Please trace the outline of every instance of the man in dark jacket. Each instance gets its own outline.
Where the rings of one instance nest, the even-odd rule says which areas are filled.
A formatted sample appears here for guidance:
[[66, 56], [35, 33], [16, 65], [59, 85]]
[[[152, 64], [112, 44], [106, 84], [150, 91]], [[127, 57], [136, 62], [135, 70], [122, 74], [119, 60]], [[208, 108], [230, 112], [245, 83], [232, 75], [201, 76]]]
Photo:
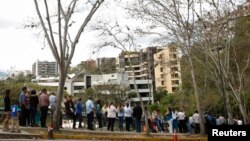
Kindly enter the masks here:
[[37, 111], [37, 106], [39, 102], [38, 96], [36, 94], [36, 90], [32, 90], [31, 92], [30, 99], [30, 114], [31, 120], [30, 120], [32, 128], [33, 127], [35, 126], [35, 118]]
[[3, 125], [3, 130], [5, 131], [9, 130], [9, 121], [10, 117], [11, 105], [10, 95], [10, 91], [8, 88], [6, 91], [6, 94], [4, 98], [4, 113], [5, 117]]
[[135, 122], [136, 132], [141, 132], [141, 123], [142, 113], [142, 109], [140, 105], [139, 106], [139, 102], [137, 102], [135, 107], [133, 109], [133, 117], [135, 118]]
[[66, 115], [72, 118], [73, 120], [73, 129], [76, 129], [76, 126], [75, 128], [76, 124], [76, 115], [73, 113], [75, 113], [75, 109], [74, 104], [72, 100], [72, 96], [70, 94], [67, 98], [67, 101], [64, 103], [65, 107], [65, 111]]

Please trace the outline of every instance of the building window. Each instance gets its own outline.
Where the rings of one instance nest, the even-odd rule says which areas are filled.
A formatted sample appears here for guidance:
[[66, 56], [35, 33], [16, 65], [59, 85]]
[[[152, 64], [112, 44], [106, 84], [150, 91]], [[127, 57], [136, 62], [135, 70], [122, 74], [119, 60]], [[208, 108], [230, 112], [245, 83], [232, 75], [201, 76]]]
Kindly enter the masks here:
[[80, 90], [84, 89], [84, 86], [74, 86], [74, 90]]
[[149, 89], [148, 84], [138, 84], [138, 89], [148, 89], [148, 87]]
[[164, 81], [161, 81], [161, 85], [164, 85]]
[[163, 68], [161, 66], [160, 71], [161, 72], [163, 72]]
[[173, 54], [173, 58], [177, 59], [175, 58], [177, 58], [177, 54]]
[[170, 64], [173, 65], [177, 65], [179, 63], [176, 61], [170, 61]]
[[172, 80], [172, 85], [179, 84], [179, 80]]
[[176, 48], [171, 48], [170, 51], [172, 52], [176, 52]]
[[148, 97], [149, 95], [149, 93], [140, 93], [140, 96], [143, 97]]
[[172, 87], [172, 92], [174, 92], [178, 89], [176, 87]]
[[160, 75], [162, 80], [164, 78], [164, 74], [163, 74]]
[[178, 78], [178, 76], [179, 78], [178, 73], [174, 73], [176, 74], [171, 74], [171, 77], [174, 78]]
[[178, 71], [178, 67], [173, 67], [172, 66], [171, 71]]
[[159, 54], [158, 59], [162, 59], [163, 58], [163, 54]]
[[130, 84], [130, 89], [135, 89], [134, 84]]

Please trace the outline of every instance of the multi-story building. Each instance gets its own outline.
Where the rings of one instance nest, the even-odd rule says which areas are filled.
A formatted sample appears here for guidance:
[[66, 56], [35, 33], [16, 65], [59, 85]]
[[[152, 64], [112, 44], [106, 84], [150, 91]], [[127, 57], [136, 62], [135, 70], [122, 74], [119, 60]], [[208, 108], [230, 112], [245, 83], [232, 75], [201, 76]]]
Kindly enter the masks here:
[[[119, 72], [124, 73], [128, 73], [128, 77], [131, 83], [134, 77], [136, 79], [134, 80], [139, 80], [143, 81], [143, 84], [141, 85], [146, 85], [146, 84], [150, 85], [148, 87], [150, 91], [143, 94], [144, 95], [147, 97], [152, 96], [153, 98], [153, 93], [155, 93], [156, 87], [155, 89], [155, 84], [154, 65], [154, 54], [159, 50], [155, 47], [149, 47], [142, 49], [138, 52], [122, 52], [119, 56], [118, 61], [118, 65]], [[131, 60], [131, 64], [130, 62]]]
[[98, 58], [96, 59], [96, 63], [98, 67], [102, 66], [111, 65], [115, 66], [116, 64], [116, 58], [112, 57], [109, 58], [105, 57], [101, 57], [103, 58]]
[[[67, 79], [66, 79], [64, 88], [67, 92], [69, 94], [74, 96], [84, 94], [85, 90], [91, 87], [98, 85], [118, 85], [125, 89], [129, 90], [131, 92], [135, 92], [135, 90], [134, 83], [137, 86], [139, 94], [142, 96], [142, 100], [146, 102], [147, 101], [153, 101], [153, 97], [152, 92], [150, 94], [150, 92], [152, 88], [152, 81], [150, 80], [135, 80], [135, 83], [134, 82], [133, 80], [129, 80], [128, 78], [128, 74], [126, 73], [113, 73], [111, 74], [106, 74], [96, 75], [92, 74], [86, 75], [87, 74], [75, 75], [68, 75]], [[51, 77], [47, 78], [41, 78], [33, 79], [32, 82], [44, 86], [58, 86], [59, 84], [59, 77]], [[139, 99], [137, 98], [131, 98], [132, 101], [139, 101]], [[106, 91], [104, 94], [108, 94]]]
[[181, 83], [180, 63], [180, 55], [179, 48], [174, 45], [170, 45], [169, 47], [165, 47], [160, 51], [154, 55], [155, 65], [155, 81], [156, 87], [164, 87], [169, 93], [173, 93], [178, 87]]
[[58, 74], [58, 66], [56, 62], [42, 61], [37, 60], [34, 64], [33, 62], [32, 69], [32, 74], [33, 74], [37, 77], [50, 77], [57, 76]]
[[101, 71], [103, 73], [107, 74], [111, 73], [115, 73], [116, 71], [116, 58], [111, 57], [111, 58], [104, 57], [102, 58], [97, 58], [96, 61], [97, 66], [100, 72]]
[[95, 68], [96, 68], [96, 61], [91, 59], [88, 60], [80, 62], [82, 63], [80, 64], [82, 64], [86, 66], [86, 67]]
[[[143, 79], [154, 79], [154, 55], [157, 51], [157, 48], [155, 47], [147, 47], [149, 48], [142, 49], [138, 52], [123, 52], [119, 55], [118, 66], [119, 72], [124, 72], [128, 73], [130, 79], [134, 78], [138, 80]], [[130, 64], [130, 60], [131, 62], [131, 67]], [[134, 70], [134, 74], [133, 72]]]
[[[87, 89], [93, 86], [98, 85], [108, 84], [109, 85], [114, 85], [112, 84], [118, 85], [124, 88], [124, 89], [128, 88], [130, 91], [131, 92], [136, 92], [135, 89], [135, 84], [137, 88], [139, 93], [141, 96], [143, 101], [149, 101], [153, 102], [154, 99], [152, 91], [153, 88], [152, 81], [151, 79], [137, 80], [135, 80], [135, 83], [133, 80], [129, 80], [128, 74], [126, 73], [112, 73], [112, 74], [94, 75], [86, 75], [84, 80], [85, 84], [85, 88]], [[130, 100], [135, 101], [139, 101], [139, 99], [137, 98], [133, 98]], [[106, 94], [107, 94], [107, 92], [103, 92]]]

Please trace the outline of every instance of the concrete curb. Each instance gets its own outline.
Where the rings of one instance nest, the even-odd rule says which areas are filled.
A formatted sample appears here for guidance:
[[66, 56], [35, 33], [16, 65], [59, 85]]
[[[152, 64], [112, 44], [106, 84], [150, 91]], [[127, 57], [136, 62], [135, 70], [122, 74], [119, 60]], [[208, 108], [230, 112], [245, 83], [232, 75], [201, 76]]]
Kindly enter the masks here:
[[[153, 133], [148, 136], [144, 133], [128, 132], [120, 132], [118, 131], [112, 132], [104, 130], [97, 131], [83, 130], [62, 129], [58, 132], [54, 131], [53, 135], [54, 139], [62, 139], [83, 140], [96, 140], [125, 141], [173, 141], [173, 134], [163, 133]], [[20, 139], [48, 139], [48, 130], [45, 128], [30, 128], [29, 127], [21, 129], [29, 134], [21, 134], [24, 136], [17, 138]], [[208, 141], [207, 136], [194, 135], [184, 134], [177, 134], [178, 138], [178, 141]], [[10, 135], [4, 135], [8, 137], [7, 139], [12, 139], [15, 137], [12, 132], [8, 134]], [[15, 133], [19, 136], [22, 135], [19, 133]], [[0, 133], [0, 138], [2, 138], [1, 135]]]
[[0, 139], [40, 139], [44, 137], [40, 134], [29, 134], [15, 133], [0, 133]]
[[[98, 134], [80, 134], [76, 135], [68, 134], [60, 134], [56, 133], [55, 135], [54, 133], [54, 139], [73, 139], [78, 140], [82, 139], [91, 140], [108, 140], [125, 141], [164, 141], [171, 141], [173, 140], [173, 136], [148, 136], [140, 134], [139, 134], [136, 136], [126, 135], [126, 134], [122, 136], [117, 136], [110, 134], [105, 135], [101, 134], [97, 135]], [[178, 139], [180, 141], [207, 141], [207, 138], [203, 137], [189, 137], [179, 136]], [[47, 138], [47, 134], [42, 134], [42, 136], [45, 140]]]

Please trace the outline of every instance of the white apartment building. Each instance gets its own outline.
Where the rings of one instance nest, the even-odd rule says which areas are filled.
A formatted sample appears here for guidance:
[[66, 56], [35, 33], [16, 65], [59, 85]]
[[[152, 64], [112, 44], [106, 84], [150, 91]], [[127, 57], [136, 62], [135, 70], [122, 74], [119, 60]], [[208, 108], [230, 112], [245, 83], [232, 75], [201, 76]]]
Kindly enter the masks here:
[[37, 77], [54, 77], [58, 75], [58, 66], [56, 62], [42, 61], [37, 60], [34, 64], [33, 62], [32, 69], [32, 74], [33, 74]]
[[[84, 91], [89, 88], [96, 85], [109, 84], [114, 84], [119, 85], [122, 87], [130, 89], [131, 92], [135, 92], [134, 84], [134, 80], [129, 80], [128, 74], [126, 73], [111, 73], [113, 74], [93, 75], [83, 75], [79, 76], [69, 75], [68, 76], [65, 83], [65, 88], [64, 88], [67, 92], [67, 93], [71, 95], [84, 94]], [[146, 79], [144, 80], [135, 80], [136, 85], [138, 89], [139, 93], [142, 97], [142, 100], [146, 102], [147, 101], [151, 101], [153, 104], [153, 95], [152, 80]], [[32, 80], [32, 82], [45, 86], [58, 86], [59, 84], [59, 78], [57, 77], [50, 77], [48, 78], [40, 78]], [[139, 99], [137, 98], [133, 98], [130, 100], [135, 101], [139, 101]], [[104, 93], [107, 94], [109, 93]]]

